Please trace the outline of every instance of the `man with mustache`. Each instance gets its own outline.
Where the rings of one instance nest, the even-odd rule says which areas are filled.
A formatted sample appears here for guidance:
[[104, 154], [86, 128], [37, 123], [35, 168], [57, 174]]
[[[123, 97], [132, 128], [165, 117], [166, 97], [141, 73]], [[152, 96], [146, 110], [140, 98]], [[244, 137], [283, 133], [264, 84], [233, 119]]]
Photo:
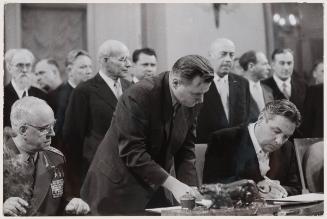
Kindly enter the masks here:
[[6, 67], [11, 77], [11, 82], [4, 87], [4, 96], [3, 127], [7, 126], [11, 126], [10, 121], [10, 115], [11, 107], [16, 100], [20, 99], [25, 96], [34, 96], [46, 100], [46, 93], [37, 88], [32, 86], [34, 80], [32, 70], [35, 58], [32, 52], [26, 49], [9, 49], [5, 54], [5, 59]]
[[265, 198], [280, 198], [289, 195], [295, 195], [300, 193], [301, 189], [299, 178], [299, 172], [297, 164], [294, 146], [288, 139], [293, 133], [296, 127], [300, 126], [301, 117], [300, 113], [295, 105], [287, 100], [277, 100], [267, 103], [265, 107], [261, 112], [256, 122], [236, 127], [221, 130], [214, 132], [206, 153], [204, 168], [203, 179], [203, 183], [218, 183], [216, 182], [228, 183], [242, 179], [250, 179], [256, 182], [261, 193], [261, 196]]
[[130, 86], [130, 82], [124, 79], [130, 66], [129, 55], [129, 50], [122, 42], [114, 40], [107, 40], [98, 48], [97, 59], [99, 66], [99, 73], [92, 78], [86, 81], [81, 83], [72, 91], [66, 111], [63, 129], [63, 139], [65, 146], [68, 150], [68, 157], [72, 158], [72, 167], [76, 178], [76, 182], [73, 186], [78, 193], [87, 171], [99, 144], [102, 140], [111, 123], [111, 120], [116, 107], [117, 102], [121, 94]]
[[209, 59], [214, 69], [214, 83], [212, 83], [208, 92], [204, 96], [204, 102], [198, 118], [197, 133], [197, 143], [206, 143], [209, 141], [211, 133], [222, 128], [233, 127], [245, 122], [249, 120], [250, 99], [249, 84], [246, 79], [231, 72], [232, 67], [235, 54], [235, 45], [231, 40], [224, 38], [217, 38], [212, 44], [209, 51]]

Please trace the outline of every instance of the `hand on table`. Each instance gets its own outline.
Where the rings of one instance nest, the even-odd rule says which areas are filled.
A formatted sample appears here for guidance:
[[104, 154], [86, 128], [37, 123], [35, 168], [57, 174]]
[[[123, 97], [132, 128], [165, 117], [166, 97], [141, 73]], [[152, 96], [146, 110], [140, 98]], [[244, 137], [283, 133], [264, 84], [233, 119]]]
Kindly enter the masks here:
[[259, 189], [261, 197], [265, 198], [266, 199], [271, 199], [287, 197], [288, 194], [286, 190], [281, 186], [279, 181], [277, 180], [272, 180], [268, 178], [265, 178], [265, 179], [257, 183], [257, 185]]
[[73, 198], [67, 205], [65, 209], [65, 212], [72, 215], [86, 215], [90, 210], [89, 205], [81, 199], [79, 198]]

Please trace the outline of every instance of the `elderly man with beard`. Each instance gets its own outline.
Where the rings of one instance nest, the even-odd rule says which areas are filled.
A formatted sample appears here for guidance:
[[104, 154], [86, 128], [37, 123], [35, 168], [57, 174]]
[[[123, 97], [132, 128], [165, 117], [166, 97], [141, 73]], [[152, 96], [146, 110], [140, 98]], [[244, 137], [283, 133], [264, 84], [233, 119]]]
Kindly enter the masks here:
[[34, 82], [34, 76], [32, 72], [32, 68], [35, 60], [34, 55], [29, 50], [25, 49], [10, 49], [5, 54], [5, 59], [6, 67], [8, 71], [11, 76], [11, 82], [4, 87], [4, 95], [3, 122], [3, 126], [10, 126], [10, 115], [11, 107], [15, 101], [25, 96], [34, 96], [46, 100], [47, 98], [46, 93], [37, 88], [32, 86]]
[[[87, 214], [89, 210], [89, 206], [80, 198], [74, 198], [65, 192], [65, 159], [62, 153], [51, 146], [51, 139], [54, 135], [54, 125], [55, 121], [53, 112], [50, 106], [44, 101], [35, 97], [24, 97], [13, 104], [10, 117], [12, 128], [15, 134], [5, 142], [4, 152], [4, 196], [3, 211], [5, 216], [49, 216], [62, 215], [66, 213], [82, 215]], [[7, 130], [5, 134], [10, 134]]]

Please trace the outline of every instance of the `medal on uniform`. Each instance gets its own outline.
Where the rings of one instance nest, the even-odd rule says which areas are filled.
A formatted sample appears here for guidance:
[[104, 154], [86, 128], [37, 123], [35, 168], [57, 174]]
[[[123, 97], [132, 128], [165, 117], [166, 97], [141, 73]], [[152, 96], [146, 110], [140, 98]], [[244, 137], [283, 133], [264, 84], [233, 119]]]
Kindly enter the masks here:
[[63, 193], [64, 185], [64, 176], [63, 171], [59, 168], [54, 168], [54, 177], [51, 183], [51, 189], [53, 198], [58, 198], [62, 197]]

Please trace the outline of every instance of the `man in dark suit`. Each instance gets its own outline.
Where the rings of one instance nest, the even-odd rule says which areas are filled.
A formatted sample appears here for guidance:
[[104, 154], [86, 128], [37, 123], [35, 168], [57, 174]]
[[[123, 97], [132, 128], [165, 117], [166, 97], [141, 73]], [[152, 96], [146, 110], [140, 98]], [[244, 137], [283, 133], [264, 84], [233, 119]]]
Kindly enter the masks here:
[[13, 104], [11, 115], [11, 122], [12, 128], [16, 135], [5, 142], [3, 167], [4, 173], [4, 200], [3, 207], [4, 215], [9, 216], [18, 216], [22, 215], [29, 216], [44, 216], [63, 215], [64, 212], [74, 214], [86, 214], [89, 210], [89, 206], [81, 198], [74, 198], [65, 193], [64, 179], [65, 159], [62, 153], [51, 146], [51, 138], [54, 134], [53, 126], [55, 121], [53, 112], [49, 105], [44, 101], [35, 97], [24, 97]]
[[299, 78], [299, 75], [293, 74], [294, 62], [293, 51], [289, 49], [275, 49], [272, 54], [272, 60], [271, 67], [272, 65], [273, 76], [269, 78], [262, 81], [262, 83], [268, 85], [273, 91], [274, 99], [278, 100], [283, 99], [288, 99], [296, 105], [300, 112], [303, 112], [303, 108], [304, 100], [306, 94], [306, 90], [307, 86], [305, 82]]
[[323, 84], [318, 84], [316, 85], [310, 86], [307, 91], [307, 94], [304, 103], [303, 124], [302, 122], [300, 129], [303, 135], [303, 137], [308, 138], [323, 138], [324, 136], [324, 94], [324, 89]]
[[206, 153], [203, 177], [203, 183], [213, 183], [222, 182], [227, 183], [243, 179], [250, 179], [256, 182], [261, 192], [261, 195], [266, 198], [279, 198], [288, 195], [292, 195], [299, 194], [301, 190], [299, 179], [299, 173], [293, 144], [287, 140], [293, 133], [295, 129], [300, 123], [301, 116], [295, 105], [289, 101], [285, 100], [276, 100], [268, 103], [264, 109], [260, 114], [258, 119], [255, 123], [251, 123], [247, 126], [242, 126], [221, 130], [213, 134], [212, 139], [208, 146]]
[[220, 38], [212, 43], [209, 53], [209, 58], [214, 69], [214, 83], [212, 83], [209, 91], [205, 94], [203, 106], [198, 118], [197, 133], [197, 143], [208, 143], [211, 133], [220, 129], [237, 126], [249, 120], [250, 100], [249, 84], [247, 80], [242, 77], [235, 74], [231, 73], [235, 51], [235, 46], [233, 42], [228, 39]]
[[35, 87], [31, 86], [34, 82], [32, 70], [33, 64], [35, 59], [33, 54], [29, 50], [25, 49], [11, 49], [6, 52], [5, 57], [6, 67], [8, 71], [11, 76], [11, 82], [4, 87], [3, 125], [3, 127], [10, 126], [10, 115], [11, 107], [15, 101], [25, 96], [34, 96], [46, 100], [46, 93]]
[[213, 71], [207, 59], [197, 55], [189, 55], [181, 58], [174, 64], [171, 72], [165, 72], [153, 77], [146, 78], [133, 86], [123, 94], [118, 103], [111, 126], [99, 147], [91, 165], [81, 190], [81, 196], [91, 204], [91, 215], [103, 215], [124, 214], [131, 215], [143, 213], [146, 207], [155, 207], [171, 205], [174, 196], [177, 201], [187, 192], [192, 192], [191, 186], [197, 186], [197, 179], [195, 165], [195, 155], [194, 148], [196, 115], [198, 111], [198, 103], [203, 102], [203, 94], [208, 91], [213, 75]]
[[100, 47], [98, 53], [98, 61], [100, 68], [99, 73], [93, 78], [85, 82], [79, 84], [72, 92], [66, 112], [63, 130], [63, 138], [65, 146], [69, 148], [68, 152], [72, 158], [73, 165], [70, 167], [74, 169], [75, 176], [78, 180], [74, 187], [78, 192], [98, 146], [102, 140], [111, 123], [111, 121], [119, 96], [129, 87], [130, 83], [123, 78], [127, 73], [130, 66], [129, 57], [129, 50], [123, 43], [113, 40], [106, 40]]
[[65, 153], [67, 151], [63, 148], [62, 133], [63, 126], [65, 119], [65, 114], [66, 110], [69, 100], [71, 94], [74, 88], [82, 82], [88, 80], [94, 76], [92, 69], [92, 61], [89, 55], [86, 51], [77, 49], [69, 52], [66, 58], [65, 64], [66, 68], [66, 72], [68, 76], [67, 82], [63, 83], [59, 87], [48, 94], [49, 103], [55, 113], [56, 122], [55, 129], [56, 136], [53, 140], [53, 145]]
[[249, 83], [249, 89], [251, 94], [251, 98], [250, 115], [251, 121], [256, 121], [260, 112], [265, 106], [265, 104], [273, 100], [273, 94], [271, 88], [266, 85], [261, 83], [260, 81], [268, 77], [270, 66], [266, 57], [263, 52], [258, 52], [251, 50], [246, 52], [240, 57], [239, 62], [244, 71], [243, 76], [248, 79]]

